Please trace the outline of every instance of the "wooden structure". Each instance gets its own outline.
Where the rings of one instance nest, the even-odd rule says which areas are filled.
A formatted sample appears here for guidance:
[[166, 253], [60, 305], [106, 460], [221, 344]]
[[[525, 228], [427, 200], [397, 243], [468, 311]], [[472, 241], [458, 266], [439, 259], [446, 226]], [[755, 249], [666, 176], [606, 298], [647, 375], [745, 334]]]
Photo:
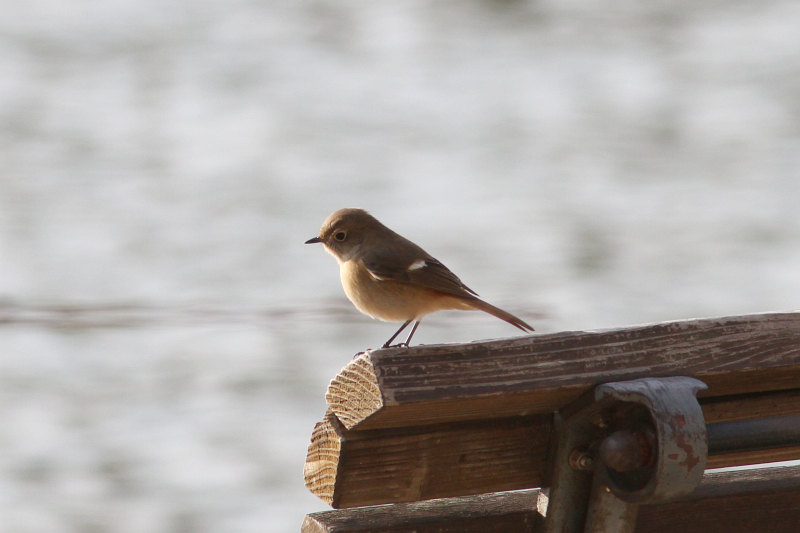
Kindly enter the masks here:
[[[769, 462], [800, 458], [800, 312], [793, 312], [682, 321], [599, 331], [558, 333], [465, 344], [389, 348], [360, 354], [333, 379], [326, 394], [330, 410], [313, 431], [305, 468], [306, 487], [337, 510], [307, 515], [303, 532], [425, 531], [504, 532], [577, 531], [800, 532], [800, 466], [768, 467]], [[760, 464], [758, 469], [708, 473], [714, 468]]]

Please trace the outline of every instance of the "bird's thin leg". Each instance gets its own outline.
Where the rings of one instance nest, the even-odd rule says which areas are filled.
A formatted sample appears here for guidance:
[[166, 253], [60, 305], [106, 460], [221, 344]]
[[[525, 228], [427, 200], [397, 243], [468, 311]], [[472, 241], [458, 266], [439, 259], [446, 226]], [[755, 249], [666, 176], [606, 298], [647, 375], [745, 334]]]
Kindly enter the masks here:
[[[393, 340], [411, 323], [413, 319], [409, 319], [401, 325], [401, 326], [386, 342], [382, 347], [383, 348], [388, 348]], [[413, 328], [416, 329], [416, 326]], [[412, 333], [413, 335], [413, 330]]]
[[414, 325], [404, 344], [408, 346], [412, 337], [416, 331], [420, 324], [421, 320], [417, 320]]

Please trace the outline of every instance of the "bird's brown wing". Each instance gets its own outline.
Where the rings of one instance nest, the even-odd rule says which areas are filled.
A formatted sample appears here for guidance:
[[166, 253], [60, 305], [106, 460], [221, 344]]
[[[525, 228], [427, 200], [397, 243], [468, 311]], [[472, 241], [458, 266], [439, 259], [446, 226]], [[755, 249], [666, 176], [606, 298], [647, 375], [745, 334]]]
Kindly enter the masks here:
[[402, 249], [373, 249], [361, 256], [364, 265], [374, 278], [379, 280], [399, 282], [423, 287], [468, 300], [471, 306], [495, 316], [524, 331], [533, 331], [534, 328], [519, 318], [478, 298], [476, 293], [464, 284], [456, 275], [440, 262], [409, 241], [402, 242]]
[[[406, 245], [402, 254], [390, 249], [378, 249], [367, 252], [362, 258], [364, 265], [375, 278], [381, 280], [390, 280], [420, 286], [448, 294], [464, 297], [471, 297], [478, 294], [463, 283], [455, 274], [439, 261], [417, 246], [407, 241], [413, 247], [413, 253], [408, 253], [412, 249]], [[409, 260], [409, 256], [414, 258]]]

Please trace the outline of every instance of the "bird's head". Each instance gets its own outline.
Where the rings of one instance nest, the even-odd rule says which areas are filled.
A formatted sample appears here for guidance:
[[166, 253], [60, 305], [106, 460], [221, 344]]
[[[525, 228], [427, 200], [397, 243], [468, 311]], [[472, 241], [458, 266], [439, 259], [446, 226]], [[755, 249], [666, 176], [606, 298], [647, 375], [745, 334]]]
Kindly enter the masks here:
[[344, 208], [334, 212], [325, 220], [318, 235], [308, 240], [304, 244], [321, 243], [339, 262], [345, 262], [358, 256], [364, 242], [374, 235], [386, 229], [382, 224], [365, 210], [357, 208]]

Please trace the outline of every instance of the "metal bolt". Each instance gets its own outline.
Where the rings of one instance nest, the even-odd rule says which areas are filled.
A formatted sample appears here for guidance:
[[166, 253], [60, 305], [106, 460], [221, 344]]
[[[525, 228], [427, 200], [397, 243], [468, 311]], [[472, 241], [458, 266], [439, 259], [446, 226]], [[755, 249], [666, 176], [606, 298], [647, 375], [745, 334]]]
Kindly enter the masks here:
[[581, 450], [576, 448], [569, 454], [569, 464], [573, 469], [585, 471], [593, 468], [594, 461], [593, 459], [586, 450]]

